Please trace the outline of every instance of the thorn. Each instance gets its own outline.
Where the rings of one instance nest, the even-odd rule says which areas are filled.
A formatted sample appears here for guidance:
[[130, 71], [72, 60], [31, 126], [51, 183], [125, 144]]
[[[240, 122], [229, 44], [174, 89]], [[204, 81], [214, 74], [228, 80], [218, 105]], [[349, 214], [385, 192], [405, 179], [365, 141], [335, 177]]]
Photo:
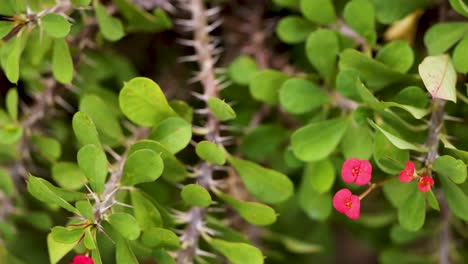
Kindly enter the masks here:
[[197, 248], [195, 251], [195, 254], [199, 256], [208, 257], [215, 259], [217, 256], [215, 254], [202, 250]]
[[223, 19], [221, 19], [214, 21], [214, 22], [206, 27], [205, 30], [206, 33], [210, 33], [211, 32], [218, 27], [223, 23]]
[[199, 59], [198, 55], [190, 55], [186, 56], [182, 56], [177, 58], [177, 62], [179, 63], [190, 62], [194, 62], [199, 60]]
[[129, 208], [134, 208], [132, 207], [134, 206], [130, 205], [120, 202], [116, 201], [115, 200], [113, 204], [116, 205], [118, 205]]
[[208, 97], [207, 99], [206, 95], [195, 92], [191, 92], [191, 93], [194, 97], [203, 101], [207, 101]]
[[110, 147], [106, 145], [104, 145], [104, 150], [110, 154], [116, 161], [119, 161], [123, 158], [118, 154]]
[[206, 115], [212, 112], [211, 111], [211, 110], [207, 108], [202, 108], [204, 109], [197, 109], [193, 110], [194, 113], [202, 115]]
[[59, 96], [55, 96], [54, 99], [54, 101], [68, 112], [71, 113], [75, 113], [75, 110], [72, 105], [71, 105], [67, 102], [61, 97]]
[[222, 10], [220, 6], [218, 6], [205, 10], [205, 16], [211, 17], [212, 16], [219, 14], [220, 11]]
[[218, 86], [220, 90], [223, 90], [231, 86], [232, 85], [232, 81], [227, 81], [223, 83]]
[[192, 30], [195, 26], [195, 22], [194, 21], [190, 19], [191, 20], [187, 19], [176, 19], [174, 22], [176, 25], [189, 28]]
[[109, 235], [105, 232], [103, 226], [98, 223], [95, 224], [98, 226], [99, 231], [100, 231], [114, 244], [115, 244], [115, 240], [114, 242]]
[[185, 46], [194, 47], [196, 45], [196, 41], [187, 39], [176, 39], [176, 43], [179, 43], [177, 44]]

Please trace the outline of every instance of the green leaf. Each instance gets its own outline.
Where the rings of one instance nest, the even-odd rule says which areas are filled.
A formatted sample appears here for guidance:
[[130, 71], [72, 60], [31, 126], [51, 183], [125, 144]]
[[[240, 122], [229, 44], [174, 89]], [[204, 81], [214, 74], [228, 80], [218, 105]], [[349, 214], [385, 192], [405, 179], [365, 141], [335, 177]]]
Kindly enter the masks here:
[[376, 56], [376, 59], [389, 67], [394, 70], [402, 73], [406, 73], [410, 69], [413, 64], [414, 60], [414, 55], [413, 50], [410, 45], [405, 41], [401, 40], [397, 40], [386, 44], [383, 48], [379, 50]]
[[141, 230], [139, 225], [137, 221], [132, 215], [125, 213], [118, 212], [110, 215], [106, 219], [113, 228], [117, 231], [125, 238], [129, 240], [135, 240], [140, 236]]
[[173, 100], [169, 102], [170, 107], [181, 117], [187, 121], [188, 123], [192, 123], [193, 117], [193, 112], [192, 108], [187, 102], [180, 100]]
[[291, 44], [295, 44], [300, 43], [306, 40], [307, 36], [317, 28], [314, 24], [300, 16], [295, 15], [291, 15], [285, 17], [280, 20], [276, 28], [276, 32], [280, 40], [286, 43]]
[[71, 0], [71, 1], [73, 5], [73, 6], [82, 7], [89, 6], [92, 0]]
[[283, 143], [287, 140], [289, 135], [287, 130], [279, 124], [261, 124], [250, 131], [243, 137], [240, 149], [243, 155], [249, 159], [255, 161], [262, 162], [272, 156], [274, 152], [278, 151], [281, 147]]
[[395, 146], [400, 149], [404, 149], [413, 150], [420, 152], [426, 152], [427, 150], [426, 148], [421, 146], [417, 146], [405, 140], [398, 137], [382, 128], [373, 122], [372, 120], [368, 120], [372, 127], [384, 134], [391, 143]]
[[373, 91], [381, 89], [386, 86], [391, 84], [401, 82], [409, 79], [407, 76], [397, 71], [392, 70], [391, 68], [386, 65], [363, 54], [358, 51], [351, 49], [347, 49], [340, 54], [340, 59], [339, 66], [340, 70], [354, 70], [358, 72], [360, 77], [368, 86]]
[[244, 219], [248, 222], [254, 225], [262, 226], [271, 225], [276, 221], [277, 217], [274, 209], [266, 205], [260, 203], [252, 202], [247, 202], [238, 200], [233, 197], [226, 194], [219, 193], [218, 196], [237, 211], [241, 216]]
[[156, 249], [158, 250], [153, 250], [153, 255], [152, 253], [153, 258], [157, 261], [158, 264], [176, 264], [175, 260], [163, 249]]
[[51, 264], [55, 264], [59, 262], [64, 256], [74, 248], [76, 244], [68, 244], [60, 243], [54, 240], [51, 233], [47, 237], [47, 244], [49, 255], [50, 262]]
[[127, 21], [126, 26], [127, 31], [140, 32], [149, 32], [153, 33], [161, 31], [168, 29], [172, 27], [171, 21], [166, 13], [160, 8], [155, 9], [152, 13], [145, 11], [144, 5], [135, 5], [133, 1], [129, 0], [117, 0], [113, 2], [118, 8], [120, 13], [122, 14]]
[[258, 67], [255, 61], [251, 57], [247, 56], [239, 56], [229, 65], [228, 69], [228, 73], [233, 82], [237, 83], [241, 85], [249, 85], [250, 82], [254, 74], [258, 71]]
[[264, 258], [260, 250], [255, 247], [245, 243], [229, 242], [223, 240], [217, 239], [212, 239], [208, 241], [211, 246], [222, 254], [233, 264], [264, 264]]
[[403, 206], [407, 202], [409, 198], [417, 188], [417, 183], [418, 182], [414, 181], [407, 183], [400, 182], [398, 178], [395, 176], [392, 180], [383, 185], [383, 190], [385, 195], [387, 199], [395, 208], [399, 208]]
[[279, 203], [284, 201], [292, 195], [294, 187], [291, 181], [286, 175], [270, 169], [265, 168], [252, 162], [232, 157], [228, 157], [228, 159], [231, 164], [237, 171], [245, 184], [248, 191], [254, 196], [261, 201], [269, 203]]
[[378, 21], [384, 24], [389, 24], [396, 21], [401, 19], [408, 15], [412, 12], [419, 8], [424, 8], [428, 6], [429, 1], [425, 0], [413, 0], [409, 1], [405, 0], [394, 0], [390, 1], [386, 0], [372, 0], [375, 6], [376, 12], [376, 17]]
[[446, 197], [448, 205], [450, 209], [456, 216], [465, 221], [468, 221], [468, 210], [466, 210], [466, 206], [468, 203], [468, 196], [455, 184], [446, 177], [439, 177], [445, 197]]
[[447, 177], [451, 179], [455, 184], [460, 184], [466, 181], [467, 175], [467, 169], [465, 164], [462, 160], [458, 160], [450, 156], [446, 155], [437, 158], [434, 162], [432, 168], [437, 172], [440, 177]]
[[94, 9], [96, 13], [97, 21], [100, 27], [100, 31], [104, 38], [110, 41], [116, 41], [120, 39], [125, 35], [124, 31], [123, 26], [120, 20], [109, 15], [105, 7], [98, 2], [100, 1], [94, 1]]
[[321, 24], [329, 24], [335, 22], [337, 18], [335, 13], [335, 9], [331, 0], [316, 0], [312, 1], [308, 0], [300, 0], [300, 9], [303, 15], [308, 19], [313, 22]]
[[151, 228], [144, 231], [142, 235], [142, 241], [144, 245], [153, 248], [159, 248], [161, 247], [174, 250], [180, 248], [180, 244], [179, 239], [175, 233], [169, 230], [161, 228]]
[[456, 73], [451, 60], [448, 55], [441, 55], [439, 56], [430, 56], [425, 58], [418, 67], [419, 73], [423, 81], [426, 88], [432, 96], [434, 98], [439, 98], [452, 101], [456, 103], [456, 84], [457, 78]]
[[22, 43], [20, 38], [19, 36], [10, 41], [12, 41], [12, 43], [13, 47], [9, 54], [7, 54], [6, 65], [4, 65], [4, 71], [7, 78], [11, 83], [17, 83], [19, 79], [20, 61], [22, 50]]
[[354, 158], [362, 159], [367, 161], [372, 156], [373, 148], [373, 136], [369, 128], [366, 124], [359, 125], [352, 122], [348, 127], [345, 133], [341, 142], [341, 148], [343, 152], [345, 159]]
[[304, 161], [317, 161], [326, 158], [336, 147], [345, 133], [349, 122], [347, 119], [337, 118], [310, 124], [296, 130], [291, 136], [292, 149], [297, 158]]
[[468, 17], [468, 4], [462, 0], [449, 0], [450, 4], [455, 11], [462, 15], [466, 17]]
[[137, 77], [125, 83], [123, 88], [120, 92], [119, 97], [119, 101], [120, 107], [125, 116], [135, 123], [142, 126], [152, 126], [169, 117], [172, 117], [177, 115], [169, 105], [164, 94], [156, 83], [150, 79], [142, 77]]
[[116, 264], [139, 264], [139, 263], [131, 247], [130, 246], [129, 241], [125, 239], [119, 238], [116, 242]]
[[75, 205], [75, 206], [80, 213], [80, 215], [84, 217], [86, 219], [92, 222], [94, 222], [94, 209], [92, 205], [91, 205], [89, 201], [78, 201]]
[[7, 111], [13, 121], [17, 121], [18, 117], [18, 93], [15, 87], [8, 90], [8, 91], [5, 102]]
[[383, 171], [387, 173], [396, 175], [397, 174], [404, 169], [406, 163], [409, 159], [409, 151], [397, 148], [392, 143], [384, 134], [379, 131], [376, 131], [374, 141], [373, 153], [374, 159], [379, 168]]
[[158, 210], [152, 202], [143, 195], [140, 191], [136, 190], [132, 190], [130, 193], [133, 207], [134, 215], [140, 226], [142, 230], [146, 230], [153, 227], [163, 227], [163, 221], [161, 216]]
[[[317, 189], [317, 181], [313, 177], [319, 176], [304, 172], [300, 186], [297, 196], [299, 205], [302, 210], [306, 213], [308, 217], [315, 220], [322, 221], [326, 220], [330, 215], [332, 211], [332, 198], [329, 192], [322, 193], [322, 194], [315, 190]], [[318, 189], [325, 189], [322, 185]]]
[[215, 97], [212, 97], [207, 100], [207, 103], [209, 107], [215, 116], [218, 120], [223, 121], [231, 120], [236, 118], [236, 114], [230, 105], [220, 99]]
[[196, 146], [196, 154], [202, 159], [208, 161], [217, 165], [223, 165], [226, 161], [225, 153], [223, 149], [221, 148], [216, 144], [212, 142], [206, 141], [200, 141]]
[[79, 112], [75, 113], [72, 120], [72, 124], [73, 130], [78, 141], [82, 145], [92, 144], [97, 146], [101, 146], [98, 133], [94, 123], [92, 119], [88, 115], [84, 113], [79, 111]]
[[129, 150], [127, 155], [130, 155], [135, 152], [139, 150], [145, 149], [149, 149], [157, 153], [161, 153], [161, 157], [164, 165], [164, 169], [162, 175], [163, 178], [171, 182], [177, 182], [182, 180], [186, 178], [188, 174], [183, 163], [182, 163], [171, 153], [167, 150], [158, 142], [150, 140], [141, 140], [134, 144]]
[[99, 194], [103, 192], [106, 178], [107, 174], [107, 161], [105, 153], [103, 152], [101, 148], [90, 144], [86, 145], [79, 150], [77, 156], [78, 165], [88, 180], [90, 184], [92, 189]]
[[445, 23], [437, 23], [427, 30], [424, 36], [424, 43], [428, 50], [429, 55], [436, 55], [444, 53], [454, 45], [468, 33], [468, 23], [462, 22], [447, 22]]
[[[81, 98], [79, 107], [80, 111], [89, 116], [92, 120], [95, 125], [101, 140], [104, 144], [112, 147], [118, 145], [123, 139], [123, 133], [119, 123], [118, 117], [113, 111], [111, 107], [99, 97], [95, 95], [86, 95]], [[90, 136], [95, 136], [91, 134]]]
[[360, 35], [365, 38], [370, 45], [374, 45], [376, 41], [377, 37], [375, 30], [375, 12], [374, 7], [370, 0], [352, 0], [346, 4], [343, 15], [344, 19], [348, 25], [356, 31]]
[[63, 38], [67, 36], [69, 34], [71, 25], [70, 24], [63, 16], [56, 13], [49, 13], [41, 18], [40, 21], [40, 25], [43, 30], [49, 35], [52, 37], [57, 38]]
[[0, 143], [5, 144], [13, 144], [19, 141], [23, 134], [23, 129], [19, 124], [15, 124], [11, 122], [10, 118], [7, 116], [5, 112], [1, 111], [0, 112]]
[[152, 131], [148, 139], [154, 140], [159, 142], [169, 151], [174, 154], [182, 150], [189, 144], [192, 137], [192, 129], [191, 124], [187, 122], [183, 119], [178, 117], [170, 117], [157, 124]]
[[303, 175], [304, 180], [312, 186], [309, 186], [317, 192], [322, 194], [329, 191], [333, 185], [334, 181], [335, 181], [336, 175], [333, 165], [329, 159], [325, 159], [320, 161], [314, 162], [309, 162], [305, 167]]
[[468, 36], [465, 36], [461, 42], [456, 46], [453, 52], [452, 59], [453, 57], [453, 64], [456, 71], [464, 74], [468, 73]]
[[409, 231], [404, 228], [400, 227], [402, 226], [394, 225], [390, 231], [390, 238], [397, 244], [403, 244], [414, 241], [415, 240], [425, 235], [425, 231], [419, 231], [415, 232]]
[[144, 149], [136, 151], [129, 155], [124, 167], [121, 181], [121, 185], [126, 186], [132, 186], [141, 183], [148, 182], [152, 182], [159, 178], [163, 172], [164, 166], [160, 153], [157, 153], [152, 150], [148, 149]]
[[429, 191], [425, 193], [426, 199], [430, 207], [438, 211], [440, 211], [440, 208], [439, 203], [436, 197], [435, 196], [434, 192], [431, 190], [429, 190]]
[[[340, 51], [338, 39], [337, 35], [334, 31], [326, 29], [318, 29], [309, 35], [306, 44], [305, 49], [307, 57], [309, 61], [318, 71], [326, 80], [329, 83], [331, 83], [336, 72], [336, 67], [338, 55]], [[318, 1], [308, 1], [311, 2], [320, 2]]]
[[35, 148], [41, 155], [41, 156], [50, 161], [54, 161], [58, 159], [61, 155], [62, 151], [61, 150], [61, 145], [56, 139], [40, 135], [32, 135], [30, 139]]
[[355, 86], [359, 78], [359, 73], [355, 70], [350, 69], [352, 70], [341, 70], [336, 77], [335, 84], [335, 86], [338, 92], [345, 97], [352, 99], [356, 101], [360, 101], [361, 99], [357, 92], [356, 88]]
[[90, 232], [91, 228], [86, 228], [85, 235], [83, 239], [83, 243], [87, 249], [92, 250], [96, 249], [96, 241], [95, 236]]
[[60, 226], [55, 226], [57, 227], [52, 228], [51, 233], [53, 240], [59, 243], [67, 244], [76, 243], [79, 241], [85, 231], [81, 228], [68, 228]]
[[287, 75], [279, 71], [267, 69], [259, 72], [252, 76], [250, 83], [249, 89], [252, 96], [256, 99], [265, 103], [272, 104], [278, 104], [278, 92], [283, 83], [288, 79]]
[[57, 184], [61, 187], [71, 190], [77, 190], [81, 188], [87, 181], [85, 176], [79, 167], [75, 163], [67, 162], [58, 162], [53, 164], [52, 171], [52, 177]]
[[1, 39], [7, 35], [7, 34], [11, 32], [11, 31], [14, 27], [14, 23], [13, 23], [9, 21], [0, 21], [0, 39]]
[[[45, 203], [57, 205], [75, 214], [79, 214], [79, 211], [70, 204], [67, 201], [56, 188], [46, 181], [46, 180], [30, 175], [28, 179], [27, 188], [29, 193], [37, 199]], [[86, 197], [82, 197], [83, 200]]]
[[313, 110], [330, 101], [329, 97], [326, 93], [321, 90], [314, 84], [310, 82], [303, 79], [297, 78], [292, 78], [284, 82], [279, 91], [279, 98], [281, 106], [286, 110], [291, 113], [296, 114], [300, 114], [308, 112]]
[[72, 82], [74, 73], [73, 64], [72, 58], [66, 40], [62, 38], [56, 39], [54, 41], [52, 59], [52, 71], [55, 78], [59, 82], [64, 84], [68, 84]]
[[12, 177], [10, 175], [5, 169], [1, 168], [0, 169], [0, 191], [4, 193], [7, 196], [11, 196], [14, 192], [15, 189]]
[[425, 203], [424, 194], [414, 187], [412, 194], [408, 198], [401, 206], [398, 211], [398, 219], [401, 226], [406, 229], [410, 231], [416, 231], [420, 229], [424, 225], [426, 213], [425, 208]]
[[208, 207], [211, 203], [212, 202], [211, 197], [208, 191], [204, 188], [197, 184], [191, 184], [184, 186], [181, 192], [181, 196], [185, 203], [191, 206], [206, 207]]

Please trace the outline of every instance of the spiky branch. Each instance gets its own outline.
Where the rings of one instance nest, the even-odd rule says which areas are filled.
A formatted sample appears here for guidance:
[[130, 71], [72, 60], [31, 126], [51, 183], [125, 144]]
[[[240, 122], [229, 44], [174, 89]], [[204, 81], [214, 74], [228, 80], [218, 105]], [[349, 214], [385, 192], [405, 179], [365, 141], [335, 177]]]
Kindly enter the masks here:
[[[220, 50], [217, 46], [217, 42], [214, 38], [210, 36], [210, 32], [221, 24], [221, 20], [215, 20], [216, 16], [220, 9], [218, 8], [206, 9], [203, 0], [181, 0], [180, 3], [181, 8], [189, 12], [191, 18], [188, 20], [180, 20], [176, 22], [189, 30], [193, 33], [193, 38], [189, 40], [183, 40], [179, 42], [185, 45], [192, 46], [195, 51], [195, 55], [185, 57], [180, 59], [183, 61], [193, 61], [197, 62], [200, 69], [192, 80], [200, 82], [203, 89], [203, 94], [193, 94], [198, 98], [205, 101], [212, 97], [218, 97], [220, 88], [221, 81], [216, 78], [215, 71], [215, 65], [219, 57]], [[187, 224], [182, 233], [181, 239], [184, 249], [179, 252], [177, 256], [177, 264], [184, 264], [193, 263], [194, 258], [202, 252], [199, 248], [199, 241], [201, 234], [207, 231], [204, 219], [208, 209], [193, 207], [185, 215], [184, 220]], [[208, 190], [212, 189], [217, 185], [213, 178], [214, 166], [207, 162], [201, 162], [197, 167], [196, 171], [198, 176], [197, 183]], [[205, 126], [207, 133], [205, 136], [205, 140], [219, 143], [223, 143], [220, 134], [220, 123], [210, 111], [200, 111], [200, 113], [207, 112], [206, 124]]]

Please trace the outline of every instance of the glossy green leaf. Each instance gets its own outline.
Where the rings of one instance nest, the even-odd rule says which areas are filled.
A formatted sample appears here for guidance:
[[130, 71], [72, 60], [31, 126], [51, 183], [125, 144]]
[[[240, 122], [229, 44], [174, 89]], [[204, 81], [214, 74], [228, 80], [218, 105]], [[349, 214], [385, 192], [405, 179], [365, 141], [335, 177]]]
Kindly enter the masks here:
[[105, 154], [101, 148], [94, 145], [89, 144], [84, 146], [78, 151], [77, 158], [78, 164], [83, 173], [88, 180], [93, 190], [98, 193], [102, 193], [104, 189], [104, 184], [106, 179], [107, 173], [107, 159]]
[[291, 113], [296, 114], [300, 114], [308, 112], [330, 101], [330, 99], [328, 95], [314, 84], [310, 82], [303, 79], [297, 78], [292, 78], [284, 82], [279, 91], [279, 98], [281, 106], [286, 110]]
[[70, 24], [65, 17], [56, 13], [49, 13], [41, 18], [40, 21], [41, 28], [50, 36], [56, 38], [63, 38], [67, 36], [69, 34], [71, 25]]
[[446, 197], [448, 205], [450, 209], [456, 216], [465, 221], [468, 221], [468, 210], [466, 210], [466, 204], [468, 204], [468, 196], [455, 184], [446, 177], [439, 177], [445, 197]]
[[237, 211], [241, 216], [244, 219], [248, 222], [254, 225], [262, 226], [271, 225], [276, 221], [277, 217], [276, 213], [273, 208], [263, 204], [254, 202], [247, 202], [238, 200], [233, 197], [226, 194], [221, 194], [221, 192], [218, 196]]
[[391, 228], [390, 233], [390, 237], [395, 243], [400, 244], [404, 244], [415, 240], [421, 237], [425, 234], [424, 231], [418, 231], [414, 232], [406, 230], [406, 229], [401, 227], [401, 226], [396, 225]]
[[144, 231], [142, 235], [142, 240], [143, 244], [151, 248], [159, 248], [161, 247], [174, 250], [179, 248], [180, 244], [179, 239], [175, 233], [169, 230], [161, 228], [151, 228]]
[[125, 116], [137, 124], [144, 126], [153, 126], [166, 118], [176, 116], [176, 114], [169, 105], [164, 94], [158, 85], [150, 79], [142, 77], [137, 77], [125, 83], [123, 88], [120, 92], [119, 97], [119, 101], [120, 107]]
[[149, 139], [157, 141], [163, 145], [167, 150], [174, 154], [182, 150], [189, 144], [192, 137], [192, 129], [191, 124], [187, 122], [183, 119], [178, 117], [170, 117], [159, 123], [155, 126], [148, 138]]
[[417, 146], [387, 131], [373, 122], [372, 120], [368, 120], [372, 127], [384, 134], [391, 143], [395, 146], [400, 149], [404, 149], [413, 150], [420, 152], [425, 152], [426, 148], [422, 146]]
[[466, 17], [468, 17], [468, 3], [465, 2], [467, 1], [461, 0], [449, 0], [450, 4], [455, 11], [462, 15]]
[[344, 19], [348, 25], [352, 28], [363, 37], [365, 38], [370, 45], [374, 45], [376, 41], [377, 37], [375, 30], [375, 12], [373, 4], [370, 0], [352, 0], [346, 4], [343, 15]]
[[258, 71], [258, 67], [256, 62], [251, 57], [247, 56], [239, 56], [229, 65], [228, 69], [228, 73], [233, 82], [243, 85], [249, 85], [250, 82], [254, 74]]
[[120, 20], [109, 15], [105, 7], [98, 2], [100, 1], [94, 1], [94, 8], [96, 15], [97, 21], [99, 25], [100, 31], [104, 38], [110, 41], [116, 41], [120, 39], [124, 36], [124, 31], [123, 26]]
[[338, 118], [310, 124], [296, 130], [292, 135], [291, 140], [293, 153], [301, 160], [306, 161], [317, 161], [325, 158], [335, 149], [346, 131], [349, 121], [345, 119]]
[[396, 40], [386, 44], [383, 48], [379, 50], [376, 56], [376, 59], [389, 67], [394, 70], [402, 73], [406, 73], [410, 69], [414, 62], [414, 54], [412, 49], [408, 42], [400, 40]]
[[20, 37], [17, 37], [12, 40], [11, 39], [13, 47], [11, 51], [7, 54], [6, 65], [2, 66], [4, 67], [4, 71], [7, 78], [11, 83], [17, 83], [19, 79], [20, 72], [20, 61], [22, 50], [22, 43]]
[[390, 1], [386, 0], [372, 0], [375, 6], [376, 12], [376, 17], [378, 21], [384, 24], [389, 24], [396, 21], [401, 19], [408, 15], [412, 12], [419, 8], [423, 8], [428, 6], [429, 1], [425, 0], [413, 0], [409, 1], [405, 0], [394, 0]]
[[216, 97], [212, 97], [207, 100], [207, 103], [209, 107], [217, 119], [221, 121], [225, 121], [229, 120], [234, 119], [236, 118], [236, 114], [230, 105], [225, 102], [222, 100]]
[[398, 211], [398, 219], [401, 226], [406, 229], [410, 231], [416, 231], [420, 229], [424, 225], [426, 213], [425, 208], [425, 201], [424, 194], [414, 187], [412, 194], [408, 198], [401, 206]]
[[269, 203], [279, 203], [284, 201], [292, 195], [294, 187], [290, 179], [285, 175], [279, 172], [265, 168], [255, 163], [248, 161], [232, 157], [227, 158], [230, 163], [236, 170], [243, 181], [248, 191], [254, 196], [261, 201]]
[[208, 161], [217, 165], [223, 165], [226, 161], [225, 153], [223, 149], [216, 144], [212, 142], [208, 141], [200, 141], [196, 146], [196, 154], [202, 159]]
[[71, 190], [77, 190], [81, 188], [87, 181], [85, 176], [79, 167], [75, 163], [67, 162], [56, 162], [52, 167], [52, 177], [57, 184], [61, 187]]
[[57, 226], [51, 229], [51, 233], [53, 240], [59, 243], [68, 244], [73, 243], [77, 243], [83, 235], [84, 231], [82, 228], [73, 228], [67, 227]]
[[426, 201], [428, 202], [429, 206], [435, 210], [440, 211], [440, 206], [438, 201], [432, 189], [431, 190], [425, 193]]
[[[68, 203], [66, 199], [61, 195], [59, 195], [63, 193], [58, 192], [52, 185], [45, 180], [31, 175], [28, 179], [27, 188], [29, 193], [37, 199], [45, 203], [57, 205], [75, 214], [79, 214], [78, 210]], [[86, 197], [82, 197], [83, 200]]]
[[242, 153], [245, 157], [254, 161], [262, 162], [270, 157], [274, 152], [278, 151], [287, 139], [288, 137], [288, 132], [285, 128], [278, 124], [263, 124], [256, 127], [251, 130], [243, 137], [240, 149]]
[[72, 4], [75, 6], [82, 7], [90, 5], [90, 4], [92, 0], [71, 0]]
[[[103, 100], [99, 97], [95, 95], [86, 95], [81, 98], [79, 107], [80, 111], [89, 116], [92, 120], [96, 127], [99, 136], [103, 144], [110, 146], [115, 146], [119, 144], [122, 140], [124, 136], [121, 128], [119, 123], [118, 116], [113, 112], [111, 107]], [[87, 137], [93, 136], [95, 135], [91, 134]], [[91, 144], [95, 144], [98, 146], [95, 142], [91, 143]], [[89, 123], [88, 126], [92, 126]]]
[[379, 131], [376, 131], [374, 139], [373, 154], [374, 159], [379, 168], [383, 171], [387, 173], [395, 175], [404, 169], [406, 163], [409, 159], [409, 151], [397, 148], [384, 134]]
[[191, 206], [206, 207], [207, 207], [211, 204], [212, 200], [210, 195], [208, 191], [204, 188], [197, 184], [191, 184], [184, 186], [181, 192], [181, 196], [185, 203]]
[[278, 100], [278, 92], [281, 86], [288, 78], [284, 73], [274, 70], [264, 70], [259, 72], [252, 76], [249, 87], [250, 92], [253, 97], [254, 98], [268, 104], [277, 104]]
[[62, 152], [60, 143], [56, 139], [40, 135], [32, 135], [31, 137], [31, 141], [35, 148], [41, 156], [50, 161], [54, 161], [58, 159], [60, 157]]
[[108, 216], [106, 220], [110, 223], [109, 224], [125, 238], [129, 240], [135, 240], [140, 236], [141, 230], [139, 225], [136, 219], [131, 215], [126, 213], [122, 213], [118, 212], [119, 213], [114, 213]]
[[169, 102], [170, 107], [181, 117], [185, 120], [190, 123], [192, 123], [193, 117], [193, 110], [191, 106], [186, 102], [181, 100], [173, 100]]
[[83, 239], [83, 243], [86, 248], [90, 250], [92, 250], [96, 249], [96, 247], [95, 236], [90, 232], [91, 228], [86, 228], [85, 235]]
[[384, 185], [383, 186], [383, 190], [385, 195], [387, 199], [395, 208], [399, 208], [403, 206], [415, 190], [419, 191], [417, 188], [417, 182], [413, 181], [409, 183], [400, 182], [397, 176], [392, 176], [395, 178]]
[[13, 180], [8, 171], [4, 170], [5, 169], [0, 169], [0, 191], [3, 193], [7, 196], [11, 196], [14, 192], [15, 187], [14, 186]]
[[142, 230], [146, 230], [153, 227], [163, 227], [163, 221], [161, 215], [158, 210], [152, 202], [143, 195], [140, 191], [136, 190], [132, 190], [130, 193], [133, 207], [134, 215], [140, 226]]
[[303, 15], [308, 19], [313, 22], [321, 24], [329, 24], [335, 22], [336, 18], [335, 9], [332, 0], [316, 0], [312, 1], [308, 0], [300, 0], [300, 9]]
[[329, 159], [325, 159], [320, 161], [314, 162], [310, 162], [306, 164], [303, 175], [303, 180], [307, 183], [311, 185], [306, 188], [313, 188], [317, 192], [322, 194], [330, 190], [333, 185], [334, 181], [335, 181], [336, 175], [333, 165]]
[[448, 155], [444, 155], [437, 158], [433, 163], [432, 168], [437, 172], [440, 177], [447, 177], [451, 179], [455, 183], [460, 184], [466, 181], [467, 175], [467, 169], [465, 164], [462, 160], [458, 160]]
[[163, 172], [164, 166], [160, 153], [157, 153], [152, 150], [148, 149], [144, 149], [136, 151], [129, 155], [124, 167], [121, 181], [121, 185], [128, 186], [132, 186], [141, 183], [148, 182], [152, 182], [159, 178]]
[[[310, 218], [314, 220], [323, 221], [327, 219], [330, 215], [332, 211], [332, 195], [328, 192], [322, 193], [322, 194], [316, 191], [317, 187], [316, 185], [317, 181], [313, 177], [319, 175], [307, 174], [305, 173], [300, 185], [298, 192], [298, 202], [300, 207], [306, 214]], [[318, 188], [324, 189], [322, 185]]]
[[18, 93], [15, 87], [8, 90], [8, 91], [5, 102], [7, 111], [9, 115], [13, 121], [17, 121], [18, 117]]
[[168, 253], [163, 249], [156, 249], [155, 251], [154, 249], [152, 255], [155, 260], [156, 260], [158, 264], [176, 264], [175, 260], [173, 259], [169, 253]]
[[[331, 82], [336, 72], [336, 67], [337, 63], [338, 55], [340, 51], [338, 38], [336, 33], [334, 31], [326, 29], [318, 29], [309, 35], [306, 44], [305, 49], [308, 60], [327, 81], [327, 82]], [[314, 2], [320, 2], [318, 1], [311, 1]]]
[[276, 28], [276, 33], [281, 41], [290, 44], [296, 44], [305, 41], [307, 37], [310, 33], [316, 29], [315, 25], [309, 21], [299, 16], [294, 15], [290, 15], [285, 17], [280, 20]]
[[453, 64], [456, 71], [460, 73], [464, 73], [464, 74], [468, 73], [468, 36], [465, 36], [461, 42], [454, 48], [452, 59], [453, 57]]
[[88, 201], [78, 201], [75, 205], [75, 206], [80, 213], [80, 215], [84, 217], [86, 219], [92, 222], [94, 222], [94, 209], [90, 202]]
[[78, 141], [82, 145], [92, 144], [100, 147], [100, 142], [98, 133], [95, 125], [92, 119], [88, 115], [84, 113], [79, 111], [73, 116], [72, 123], [73, 130]]
[[76, 244], [68, 244], [60, 243], [54, 240], [51, 234], [50, 233], [47, 237], [47, 246], [49, 254], [49, 259], [51, 264], [55, 264], [59, 262], [64, 256], [74, 248]]
[[357, 125], [359, 124], [351, 123], [348, 127], [345, 133], [341, 142], [341, 148], [343, 152], [345, 159], [354, 158], [362, 159], [367, 161], [372, 156], [373, 148], [373, 136], [367, 124]]
[[443, 23], [437, 23], [427, 30], [424, 36], [424, 43], [428, 50], [429, 55], [436, 55], [441, 54], [445, 52], [458, 42], [468, 32], [468, 23], [460, 22], [447, 22]]
[[167, 13], [160, 8], [155, 9], [150, 13], [151, 10], [146, 11], [145, 5], [135, 5], [132, 0], [116, 0], [114, 3], [117, 7], [126, 20], [126, 30], [134, 32], [158, 32], [172, 27], [172, 23]]
[[457, 78], [456, 73], [451, 60], [448, 55], [441, 55], [439, 56], [430, 56], [425, 58], [418, 67], [419, 73], [423, 81], [426, 88], [432, 96], [434, 98], [438, 98], [452, 101], [456, 103], [456, 84]]
[[0, 39], [4, 37], [9, 33], [10, 33], [13, 28], [14, 28], [14, 24], [12, 22], [8, 21], [0, 21]]
[[55, 78], [59, 82], [64, 84], [68, 84], [72, 82], [74, 73], [73, 63], [71, 55], [69, 49], [68, 45], [65, 39], [61, 38], [54, 40], [52, 59], [52, 71]]
[[125, 239], [119, 238], [116, 242], [116, 264], [139, 264], [139, 263], [130, 245], [129, 241]]
[[264, 258], [260, 250], [253, 246], [244, 243], [230, 242], [218, 239], [214, 239], [207, 241], [211, 246], [222, 254], [233, 264], [264, 264]]

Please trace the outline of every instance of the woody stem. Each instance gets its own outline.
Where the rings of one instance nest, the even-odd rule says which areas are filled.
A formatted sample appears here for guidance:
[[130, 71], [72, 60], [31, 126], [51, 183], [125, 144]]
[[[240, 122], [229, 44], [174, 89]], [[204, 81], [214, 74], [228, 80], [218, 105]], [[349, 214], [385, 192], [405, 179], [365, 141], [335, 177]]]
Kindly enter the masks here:
[[383, 185], [388, 182], [394, 179], [396, 177], [391, 177], [386, 179], [385, 179], [381, 181], [374, 183], [370, 183], [368, 189], [365, 190], [359, 197], [360, 201], [361, 200], [367, 196], [372, 190], [382, 186]]

